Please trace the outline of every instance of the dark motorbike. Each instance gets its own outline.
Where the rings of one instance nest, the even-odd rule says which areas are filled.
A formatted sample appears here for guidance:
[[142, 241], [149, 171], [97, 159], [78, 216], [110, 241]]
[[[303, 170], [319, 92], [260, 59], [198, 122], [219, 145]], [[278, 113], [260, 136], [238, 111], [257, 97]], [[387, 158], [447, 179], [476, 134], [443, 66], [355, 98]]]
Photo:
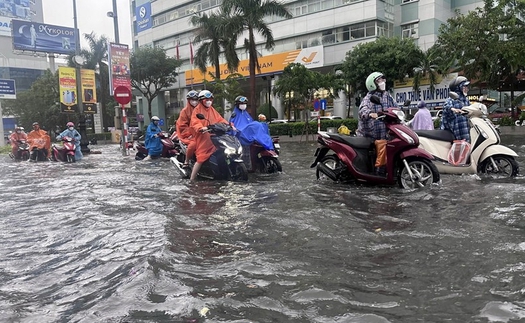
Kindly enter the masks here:
[[[311, 167], [316, 167], [316, 174], [318, 179], [327, 179], [344, 182], [359, 182], [384, 185], [393, 185], [397, 183], [402, 188], [414, 188], [423, 187], [440, 181], [440, 175], [436, 167], [432, 162], [433, 156], [419, 147], [419, 136], [403, 123], [404, 113], [396, 108], [385, 108], [378, 118], [385, 123], [389, 136], [386, 148], [387, 160], [385, 177], [374, 173], [375, 169], [374, 165], [376, 157], [374, 139], [366, 137], [352, 137], [333, 133], [323, 132], [318, 133], [319, 148], [315, 152], [315, 160]], [[373, 96], [370, 100], [376, 104], [381, 104], [379, 97]], [[327, 154], [332, 150], [335, 154]]]
[[[279, 141], [279, 137], [272, 137], [272, 141], [274, 146], [274, 150], [267, 150], [261, 145], [256, 142], [249, 146], [249, 157], [246, 155], [242, 155], [246, 165], [249, 165], [248, 171], [252, 172], [269, 173], [267, 174], [273, 173], [282, 172], [282, 167], [280, 162], [278, 158], [280, 149]], [[245, 160], [245, 159], [249, 158], [249, 161]]]
[[62, 145], [61, 147], [57, 145], [53, 144], [51, 148], [51, 159], [54, 161], [61, 161], [69, 163], [75, 163], [75, 145], [74, 138], [68, 136], [64, 136], [61, 140], [62, 140]]
[[[242, 181], [248, 180], [248, 171], [242, 159], [242, 146], [237, 137], [233, 136], [228, 133], [233, 128], [228, 124], [220, 123], [208, 124], [206, 132], [212, 133], [211, 140], [217, 149], [202, 166], [197, 176], [207, 179]], [[184, 177], [188, 177], [191, 173], [191, 170], [196, 161], [194, 157], [190, 160], [189, 169], [181, 168], [185, 158], [186, 147], [182, 142], [178, 142], [181, 148], [180, 153], [176, 156], [169, 159], [174, 163]], [[196, 114], [199, 119], [203, 120], [206, 118], [201, 114]]]
[[[159, 133], [159, 137], [161, 138], [161, 142], [163, 147], [160, 157], [163, 158], [170, 158], [175, 156], [180, 153], [177, 148], [175, 143], [170, 136], [169, 133], [163, 131], [163, 132]], [[148, 150], [147, 150], [143, 141], [137, 140], [133, 142], [134, 148], [137, 152], [135, 156], [135, 160], [141, 160], [145, 158], [148, 154]]]
[[29, 145], [26, 140], [18, 140], [17, 143], [18, 148], [14, 156], [12, 153], [9, 154], [12, 159], [17, 160], [25, 161], [29, 159], [30, 153], [29, 149]]

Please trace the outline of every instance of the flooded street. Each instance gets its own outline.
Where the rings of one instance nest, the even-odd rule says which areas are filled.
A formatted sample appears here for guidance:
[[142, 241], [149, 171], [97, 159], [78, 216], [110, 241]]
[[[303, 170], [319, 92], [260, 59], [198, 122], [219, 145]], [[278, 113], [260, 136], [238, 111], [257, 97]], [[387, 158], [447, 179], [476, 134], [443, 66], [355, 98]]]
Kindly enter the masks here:
[[[525, 178], [497, 180], [482, 177], [442, 175], [442, 185], [422, 190], [408, 191], [393, 187], [354, 186], [316, 181], [314, 169], [310, 169], [316, 144], [310, 143], [282, 143], [281, 157], [284, 173], [270, 176], [251, 174], [247, 183], [203, 181], [188, 183], [168, 161], [138, 162], [132, 157], [122, 157], [117, 145], [89, 146], [101, 154], [90, 154], [78, 163], [15, 163], [6, 155], [0, 155], [0, 202], [0, 322], [169, 322], [290, 323], [525, 322]], [[503, 142], [518, 153], [521, 174], [525, 173], [525, 141], [509, 136]]]

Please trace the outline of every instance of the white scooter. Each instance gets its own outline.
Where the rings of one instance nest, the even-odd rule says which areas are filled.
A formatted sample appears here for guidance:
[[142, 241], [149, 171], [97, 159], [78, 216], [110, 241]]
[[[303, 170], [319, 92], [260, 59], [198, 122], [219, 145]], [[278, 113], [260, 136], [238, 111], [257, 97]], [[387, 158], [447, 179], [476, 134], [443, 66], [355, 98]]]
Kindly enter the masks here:
[[[453, 133], [448, 130], [420, 130], [415, 132], [419, 135], [420, 147], [432, 154], [435, 158], [433, 162], [441, 174], [468, 174], [485, 173], [496, 176], [509, 178], [517, 176], [519, 171], [519, 166], [515, 159], [518, 155], [514, 151], [507, 147], [500, 144], [500, 138], [499, 133], [493, 124], [487, 117], [488, 113], [485, 105], [480, 103], [475, 103], [462, 108], [462, 114], [469, 118], [471, 145], [470, 156], [465, 164], [454, 165], [449, 162], [448, 155], [455, 139]], [[458, 94], [451, 91], [449, 95], [452, 99], [458, 99]]]

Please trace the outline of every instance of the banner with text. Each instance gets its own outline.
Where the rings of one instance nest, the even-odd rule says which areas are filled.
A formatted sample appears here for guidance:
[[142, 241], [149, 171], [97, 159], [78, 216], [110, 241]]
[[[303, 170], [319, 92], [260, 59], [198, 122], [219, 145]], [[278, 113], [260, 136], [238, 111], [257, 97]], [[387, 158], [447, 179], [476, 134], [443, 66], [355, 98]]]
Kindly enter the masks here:
[[419, 92], [416, 93], [413, 88], [413, 78], [408, 78], [402, 81], [396, 81], [394, 84], [394, 91], [393, 95], [398, 105], [402, 106], [406, 100], [410, 100], [411, 102], [410, 108], [415, 108], [419, 101], [425, 101], [427, 107], [430, 108], [442, 106], [447, 98], [449, 97], [449, 91], [448, 84], [459, 74], [455, 73], [451, 73], [445, 77], [441, 77], [438, 79], [439, 83], [434, 85], [434, 90], [430, 91], [430, 83], [428, 79], [423, 79], [420, 83]]
[[75, 68], [71, 67], [59, 67], [59, 84], [60, 98], [61, 112], [66, 113], [73, 113], [77, 112], [77, 105], [76, 82], [76, 73]]
[[81, 69], [81, 79], [83, 99], [83, 112], [89, 114], [93, 114], [97, 113], [97, 100], [95, 80], [95, 71], [93, 70]]
[[129, 70], [130, 60], [130, 54], [128, 46], [124, 44], [110, 43], [108, 47], [109, 55], [109, 67], [110, 71], [109, 75], [110, 79], [110, 92], [113, 96], [114, 89], [119, 86], [124, 86], [131, 89], [130, 68]]
[[[285, 67], [291, 63], [299, 63], [304, 65], [308, 68], [315, 68], [324, 66], [324, 55], [323, 46], [316, 46], [298, 50], [276, 54], [260, 57], [258, 59], [259, 65], [261, 69], [261, 73], [256, 69], [256, 74], [269, 74], [273, 73], [282, 72]], [[215, 67], [211, 66], [207, 68], [205, 75], [198, 69], [193, 69], [185, 72], [186, 84], [198, 84], [203, 83], [205, 79], [211, 81], [209, 73], [215, 74]], [[238, 69], [232, 73], [237, 73], [243, 76], [249, 76], [249, 59], [240, 61]], [[221, 64], [220, 67], [221, 79], [225, 78], [231, 73], [228, 69], [226, 64]]]

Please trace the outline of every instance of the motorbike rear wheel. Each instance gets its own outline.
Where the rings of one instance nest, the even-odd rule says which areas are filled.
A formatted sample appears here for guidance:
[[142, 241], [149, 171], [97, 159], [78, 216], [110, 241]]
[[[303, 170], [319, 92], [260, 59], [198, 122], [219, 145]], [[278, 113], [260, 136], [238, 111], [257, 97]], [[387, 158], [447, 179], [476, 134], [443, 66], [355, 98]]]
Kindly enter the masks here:
[[[512, 178], [517, 176], [519, 172], [519, 165], [512, 156], [499, 155], [495, 155], [488, 158], [483, 161], [480, 167], [480, 171], [489, 175], [495, 175], [501, 178]], [[496, 164], [497, 168], [495, 168], [491, 160], [491, 157], [495, 164]]]
[[410, 174], [407, 168], [402, 164], [401, 169], [398, 176], [398, 182], [400, 186], [405, 189], [410, 189], [421, 188], [429, 186], [433, 183], [438, 183], [440, 179], [440, 175], [435, 165], [431, 162], [426, 160], [420, 159], [416, 159], [408, 161], [408, 167], [415, 178], [411, 178]]
[[247, 181], [248, 179], [248, 172], [246, 167], [244, 163], [236, 163], [230, 167], [232, 167], [232, 180], [237, 181]]
[[273, 157], [268, 157], [266, 156], [261, 158], [262, 162], [260, 171], [262, 172], [260, 173], [266, 173], [270, 174], [273, 173], [282, 172], [282, 166], [280, 162], [277, 158]]

